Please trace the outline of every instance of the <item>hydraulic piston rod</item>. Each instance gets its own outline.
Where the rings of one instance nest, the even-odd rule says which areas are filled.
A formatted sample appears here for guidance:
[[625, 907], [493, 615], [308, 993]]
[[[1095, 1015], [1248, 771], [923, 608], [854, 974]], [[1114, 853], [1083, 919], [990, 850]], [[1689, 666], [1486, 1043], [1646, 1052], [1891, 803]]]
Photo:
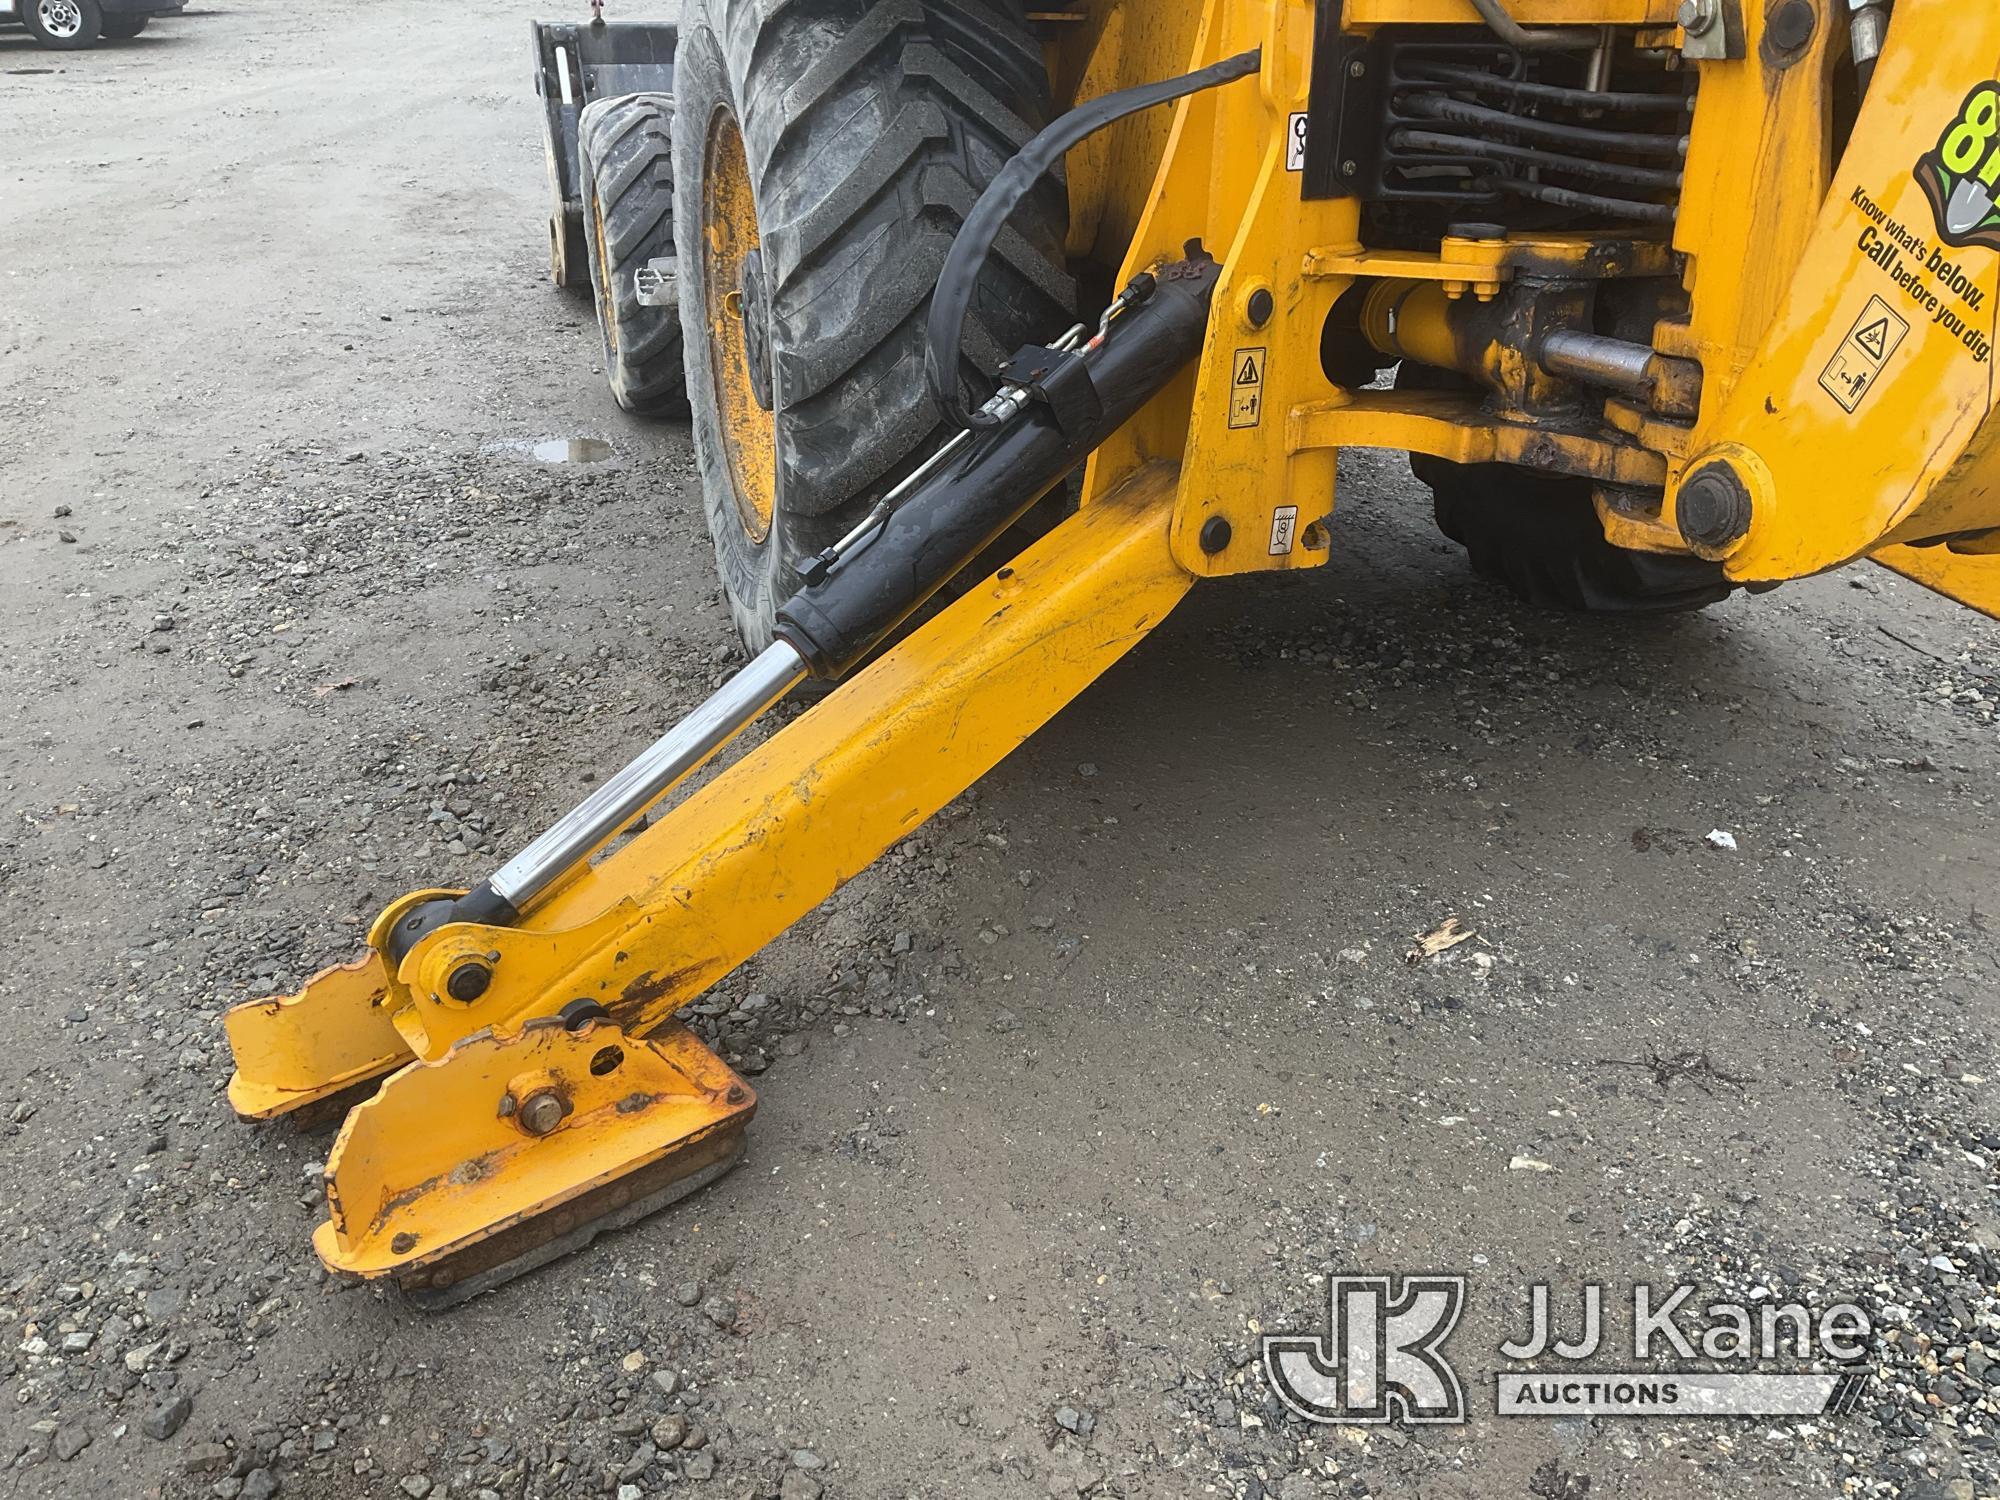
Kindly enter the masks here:
[[[1193, 253], [1128, 287], [1089, 344], [1077, 349], [1074, 329], [1053, 347], [1024, 349], [1006, 366], [1001, 394], [987, 407], [1002, 419], [970, 441], [962, 433], [888, 498], [902, 502], [857, 529], [808, 573], [809, 580], [779, 612], [779, 637], [696, 709], [462, 898], [436, 898], [414, 907], [395, 924], [388, 943], [396, 963], [433, 930], [456, 921], [511, 926], [553, 888], [809, 674], [839, 678], [1007, 528], [1200, 351], [1218, 268], [1206, 255]], [[456, 999], [475, 999], [488, 981], [485, 967], [469, 963], [454, 980]]]
[[808, 665], [793, 645], [781, 640], [769, 646], [685, 718], [509, 860], [486, 883], [493, 893], [517, 914], [527, 911], [542, 892], [608, 840], [808, 675]]

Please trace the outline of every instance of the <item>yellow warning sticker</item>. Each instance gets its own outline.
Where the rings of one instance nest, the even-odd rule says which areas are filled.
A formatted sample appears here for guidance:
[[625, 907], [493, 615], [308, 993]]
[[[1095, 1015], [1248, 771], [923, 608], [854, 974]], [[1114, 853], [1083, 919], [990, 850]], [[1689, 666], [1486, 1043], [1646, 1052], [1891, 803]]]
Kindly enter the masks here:
[[1253, 428], [1260, 424], [1263, 410], [1262, 391], [1267, 349], [1260, 346], [1236, 349], [1233, 354], [1228, 423], [1229, 428]]

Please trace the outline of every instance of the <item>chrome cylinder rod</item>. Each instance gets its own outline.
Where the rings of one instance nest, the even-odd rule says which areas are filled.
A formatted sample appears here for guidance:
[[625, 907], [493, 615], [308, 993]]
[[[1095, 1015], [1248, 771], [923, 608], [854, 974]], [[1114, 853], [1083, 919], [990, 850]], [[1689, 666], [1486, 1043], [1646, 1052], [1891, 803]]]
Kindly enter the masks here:
[[806, 662], [791, 645], [777, 640], [674, 727], [508, 861], [487, 882], [516, 912], [527, 912], [536, 899], [653, 804], [809, 674]]
[[1538, 348], [1537, 359], [1544, 369], [1557, 376], [1637, 395], [1650, 394], [1654, 381], [1651, 365], [1655, 352], [1650, 346], [1584, 332], [1562, 330], [1545, 335]]

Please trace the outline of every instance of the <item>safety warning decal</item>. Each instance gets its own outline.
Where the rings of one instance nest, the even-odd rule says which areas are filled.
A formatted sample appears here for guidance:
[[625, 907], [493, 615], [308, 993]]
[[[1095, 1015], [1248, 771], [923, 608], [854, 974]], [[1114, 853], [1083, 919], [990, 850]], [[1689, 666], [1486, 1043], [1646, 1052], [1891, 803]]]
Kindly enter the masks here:
[[1275, 508], [1271, 526], [1268, 553], [1274, 556], [1289, 554], [1293, 549], [1297, 528], [1298, 507], [1293, 504]]
[[1309, 114], [1304, 111], [1296, 111], [1289, 114], [1285, 165], [1287, 172], [1301, 172], [1305, 162], [1307, 138], [1309, 126]]
[[1228, 424], [1229, 428], [1250, 428], [1260, 425], [1262, 413], [1262, 390], [1267, 350], [1261, 347], [1236, 348], [1233, 355]]
[[[1994, 272], [1991, 262], [1976, 256], [1947, 257], [1947, 246], [1939, 244], [1876, 201], [1862, 186], [1855, 186], [1850, 200], [1863, 222], [1856, 245], [1861, 253], [1895, 288], [1884, 295], [1959, 342], [1977, 363], [1986, 363], [1992, 356], [1993, 315], [1987, 304]], [[1924, 171], [1932, 170], [1927, 156]]]
[[1845, 410], [1852, 414], [1879, 379], [1884, 368], [1910, 331], [1910, 325], [1880, 297], [1873, 295], [1820, 375], [1820, 385]]

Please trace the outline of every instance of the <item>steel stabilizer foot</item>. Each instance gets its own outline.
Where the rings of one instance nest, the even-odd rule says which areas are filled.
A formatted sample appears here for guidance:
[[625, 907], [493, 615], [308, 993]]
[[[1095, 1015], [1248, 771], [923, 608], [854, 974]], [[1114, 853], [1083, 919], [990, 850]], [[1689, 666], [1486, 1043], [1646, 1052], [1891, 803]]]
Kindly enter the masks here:
[[232, 1109], [244, 1120], [263, 1120], [285, 1115], [385, 1075], [408, 1059], [409, 1052], [392, 1020], [388, 1001], [391, 985], [381, 955], [372, 950], [354, 962], [320, 971], [298, 993], [236, 1004], [225, 1015], [225, 1026], [236, 1064], [227, 1092]]
[[460, 890], [426, 889], [410, 893], [391, 904], [371, 925], [367, 950], [355, 961], [319, 971], [297, 993], [237, 1003], [225, 1013], [224, 1024], [236, 1066], [227, 1091], [232, 1109], [244, 1120], [268, 1120], [344, 1095], [387, 1075], [410, 1060], [410, 1048], [393, 1017], [408, 1002], [385, 955], [394, 925], [413, 910], [461, 896]]
[[572, 1025], [548, 1016], [503, 1036], [487, 1031], [465, 1038], [438, 1061], [410, 1063], [349, 1113], [324, 1169], [331, 1217], [314, 1234], [315, 1251], [332, 1271], [366, 1279], [388, 1278], [419, 1307], [452, 1306], [645, 1215], [715, 1179], [741, 1159], [744, 1129], [757, 1107], [753, 1091], [685, 1027], [676, 1023], [644, 1041], [599, 1018]]

